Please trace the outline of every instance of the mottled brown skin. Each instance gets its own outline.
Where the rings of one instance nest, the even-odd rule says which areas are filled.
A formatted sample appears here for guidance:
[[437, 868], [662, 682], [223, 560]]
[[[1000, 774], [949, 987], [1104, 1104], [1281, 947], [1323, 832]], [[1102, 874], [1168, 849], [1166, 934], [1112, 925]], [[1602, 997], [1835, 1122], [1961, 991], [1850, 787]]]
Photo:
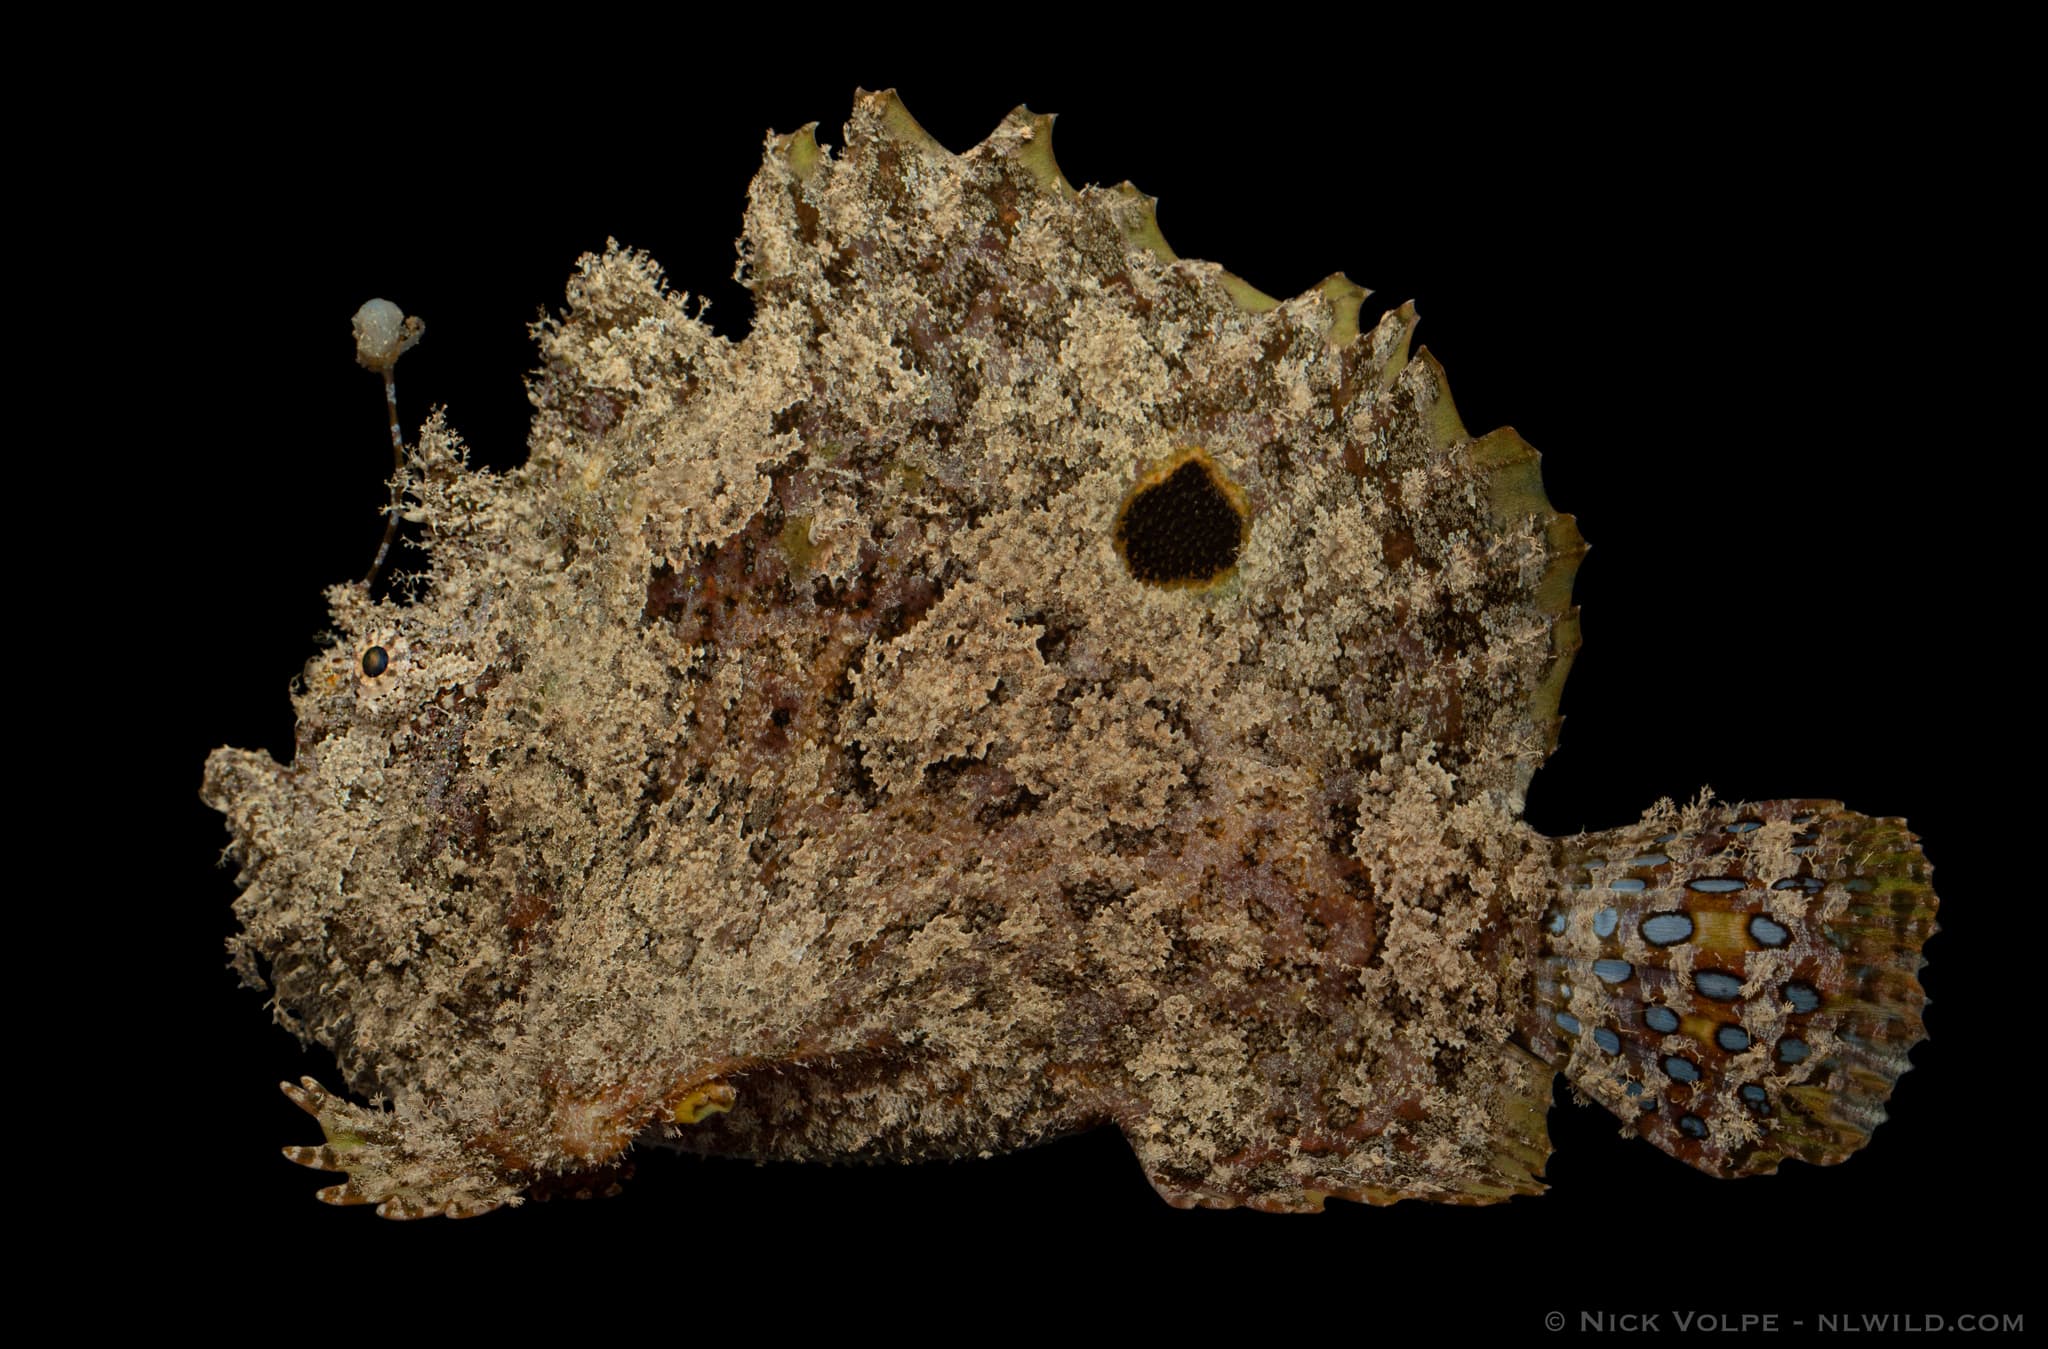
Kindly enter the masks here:
[[[1212, 265], [1172, 259], [1133, 192], [1068, 187], [1049, 156], [1049, 121], [1020, 111], [971, 153], [948, 155], [886, 95], [862, 96], [837, 156], [803, 133], [775, 138], [751, 190], [741, 268], [758, 310], [744, 342], [715, 337], [640, 254], [584, 259], [563, 319], [542, 324], [529, 462], [504, 478], [472, 471], [438, 419], [418, 437], [410, 507], [427, 528], [431, 583], [411, 605], [332, 590], [337, 641], [306, 673], [293, 763], [226, 749], [209, 759], [205, 796], [228, 815], [243, 881], [236, 966], [274, 989], [280, 1022], [335, 1052], [352, 1091], [389, 1099], [390, 1112], [295, 1088], [331, 1140], [295, 1156], [350, 1175], [325, 1197], [399, 1215], [482, 1212], [549, 1178], [601, 1176], [642, 1136], [751, 1157], [865, 1159], [986, 1154], [1113, 1121], [1170, 1202], [1312, 1209], [1328, 1196], [1486, 1201], [1538, 1189], [1550, 1079], [1535, 986], [1552, 953], [1538, 931], [1572, 860], [1520, 822], [1522, 792], [1555, 738], [1557, 692], [1577, 634], [1568, 596], [1579, 536], [1544, 500], [1531, 451], [1509, 432], [1468, 436], [1405, 307], [1358, 334], [1358, 289], [1340, 279], [1277, 306]], [[1196, 452], [1246, 519], [1234, 566], [1196, 583], [1136, 580], [1116, 536], [1132, 493]], [[392, 653], [374, 680], [359, 669], [369, 644]]]

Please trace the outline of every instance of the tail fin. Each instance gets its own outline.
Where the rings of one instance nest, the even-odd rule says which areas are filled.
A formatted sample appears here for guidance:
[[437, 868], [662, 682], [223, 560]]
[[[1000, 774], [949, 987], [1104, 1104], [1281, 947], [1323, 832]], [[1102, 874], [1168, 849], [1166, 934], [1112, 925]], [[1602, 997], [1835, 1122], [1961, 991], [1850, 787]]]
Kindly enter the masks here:
[[1521, 1029], [1524, 1044], [1663, 1150], [1720, 1177], [1771, 1172], [1788, 1156], [1823, 1165], [1842, 1161], [1868, 1141], [1914, 1045], [1924, 1039], [1921, 947], [1936, 928], [1931, 868], [1902, 820], [1865, 817], [1830, 801], [1782, 801], [1731, 807], [1705, 799], [1681, 811], [1666, 803], [1635, 826], [1559, 840], [1561, 895], [1541, 920], [1532, 1012]]

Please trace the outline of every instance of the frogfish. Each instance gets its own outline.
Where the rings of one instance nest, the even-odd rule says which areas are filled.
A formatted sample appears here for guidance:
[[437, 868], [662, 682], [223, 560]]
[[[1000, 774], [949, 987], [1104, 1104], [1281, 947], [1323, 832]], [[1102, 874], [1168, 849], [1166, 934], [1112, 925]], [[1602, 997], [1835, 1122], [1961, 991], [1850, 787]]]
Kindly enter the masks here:
[[[1364, 290], [1340, 274], [1284, 302], [1170, 248], [1134, 186], [1074, 188], [1051, 154], [1051, 119], [1020, 108], [971, 151], [946, 150], [889, 94], [861, 94], [836, 151], [806, 129], [770, 137], [748, 194], [738, 270], [756, 309], [742, 340], [716, 334], [648, 256], [616, 244], [579, 262], [562, 311], [539, 322], [524, 466], [485, 472], [438, 411], [402, 447], [396, 510], [415, 527], [422, 566], [383, 598], [366, 582], [331, 587], [332, 630], [295, 684], [292, 759], [223, 747], [206, 760], [202, 796], [226, 817], [239, 888], [230, 962], [290, 1033], [334, 1053], [339, 1081], [285, 1086], [325, 1134], [285, 1153], [340, 1177], [317, 1197], [399, 1218], [477, 1215], [534, 1194], [605, 1189], [637, 1144], [761, 1160], [868, 1161], [980, 1156], [1113, 1125], [1167, 1203], [1287, 1211], [1415, 1198], [1474, 1205], [1540, 1191], [1555, 1075], [1673, 1158], [1720, 1177], [1842, 1160], [1867, 1143], [1923, 1029], [1922, 954], [1938, 903], [1915, 835], [1826, 799], [1660, 802], [1630, 825], [1554, 839], [1523, 822], [1524, 792], [1558, 738], [1560, 692], [1580, 637], [1572, 580], [1585, 543], [1545, 496], [1537, 455], [1514, 431], [1468, 432], [1405, 304], [1362, 328]], [[421, 331], [386, 302], [358, 315], [359, 356], [383, 371]]]

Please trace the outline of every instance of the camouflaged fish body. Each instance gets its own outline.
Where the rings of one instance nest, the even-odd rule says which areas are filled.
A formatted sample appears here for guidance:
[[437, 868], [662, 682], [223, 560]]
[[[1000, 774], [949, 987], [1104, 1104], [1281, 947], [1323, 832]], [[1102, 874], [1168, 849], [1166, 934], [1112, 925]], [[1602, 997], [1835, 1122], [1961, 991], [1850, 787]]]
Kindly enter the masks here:
[[636, 1139], [759, 1158], [876, 1159], [983, 1154], [1113, 1122], [1169, 1202], [1311, 1210], [1328, 1197], [1486, 1202], [1538, 1190], [1555, 1071], [1674, 1155], [1721, 1175], [1841, 1158], [1865, 1141], [1920, 1029], [1917, 967], [1936, 903], [1912, 835], [1827, 802], [1660, 806], [1631, 828], [1553, 841], [1521, 823], [1522, 792], [1556, 739], [1558, 694], [1578, 636], [1571, 578], [1584, 544], [1544, 497], [1534, 453], [1510, 431], [1467, 434], [1405, 306], [1360, 332], [1361, 290], [1341, 277], [1279, 303], [1211, 264], [1175, 258], [1134, 189], [1073, 189], [1050, 157], [1049, 120], [1020, 110], [970, 153], [948, 154], [887, 95], [862, 95], [838, 155], [804, 132], [774, 138], [750, 194], [741, 266], [758, 310], [744, 341], [716, 337], [638, 253], [584, 259], [561, 320], [542, 324], [529, 462], [503, 477], [475, 471], [438, 418], [411, 447], [410, 517], [425, 524], [428, 572], [412, 604], [333, 589], [336, 638], [298, 689], [294, 760], [223, 749], [208, 761], [205, 798], [227, 814], [243, 885], [233, 959], [297, 1035], [333, 1049], [358, 1106], [309, 1082], [291, 1090], [328, 1137], [292, 1156], [348, 1176], [322, 1196], [399, 1216], [481, 1213], [538, 1186], [599, 1187]]

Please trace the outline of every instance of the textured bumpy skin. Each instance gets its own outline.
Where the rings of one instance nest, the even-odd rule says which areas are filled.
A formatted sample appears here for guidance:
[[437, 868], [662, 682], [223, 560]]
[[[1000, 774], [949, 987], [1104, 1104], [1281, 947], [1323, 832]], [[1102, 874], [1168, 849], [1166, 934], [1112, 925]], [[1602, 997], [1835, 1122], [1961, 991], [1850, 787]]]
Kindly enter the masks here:
[[227, 815], [243, 886], [233, 961], [292, 1031], [333, 1050], [360, 1107], [308, 1083], [290, 1090], [328, 1137], [289, 1156], [348, 1176], [322, 1196], [400, 1216], [480, 1213], [537, 1187], [602, 1190], [636, 1138], [759, 1158], [873, 1159], [984, 1154], [1113, 1121], [1169, 1202], [1312, 1210], [1327, 1197], [1483, 1202], [1538, 1190], [1556, 1069], [1668, 1150], [1717, 1174], [1839, 1158], [1865, 1140], [1919, 1030], [1916, 970], [1935, 904], [1910, 834], [1824, 803], [1658, 808], [1634, 828], [1554, 842], [1520, 822], [1523, 791], [1555, 740], [1559, 689], [1578, 636], [1571, 575], [1584, 545], [1544, 498], [1534, 452], [1510, 431], [1469, 436], [1405, 306], [1361, 333], [1359, 288], [1341, 277], [1280, 303], [1212, 265], [1175, 258], [1134, 189], [1073, 189], [1050, 157], [1050, 119], [1018, 111], [974, 151], [948, 154], [887, 94], [861, 96], [838, 155], [804, 132], [773, 138], [749, 199], [741, 268], [758, 310], [743, 342], [714, 336], [641, 254], [585, 258], [561, 320], [542, 323], [529, 462], [504, 477], [474, 471], [438, 418], [411, 447], [409, 517], [424, 524], [429, 570], [413, 603], [372, 602], [359, 585], [331, 591], [336, 638], [302, 680], [293, 762], [224, 749], [208, 760], [204, 796]]

